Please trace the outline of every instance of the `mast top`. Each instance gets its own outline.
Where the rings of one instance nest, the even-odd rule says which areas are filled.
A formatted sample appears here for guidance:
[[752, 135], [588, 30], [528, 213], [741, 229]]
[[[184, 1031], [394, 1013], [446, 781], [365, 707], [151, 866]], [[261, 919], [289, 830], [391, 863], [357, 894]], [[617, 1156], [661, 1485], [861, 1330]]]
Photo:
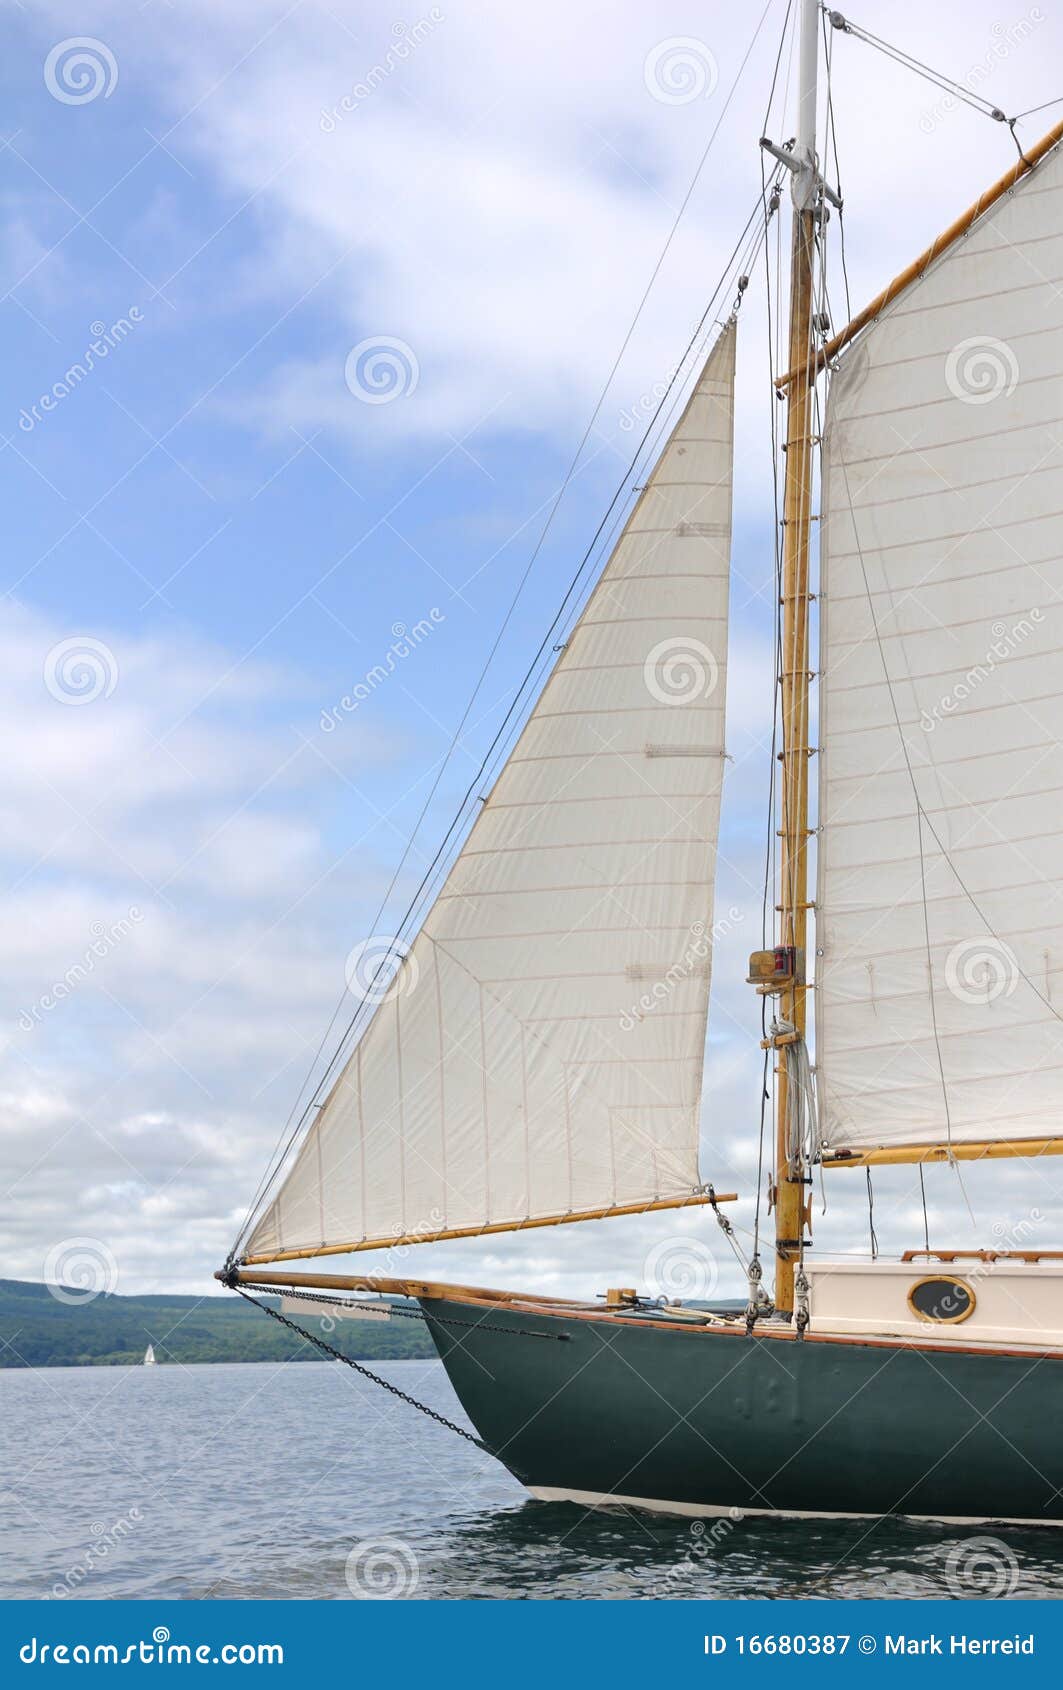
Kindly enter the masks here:
[[[920, 278], [931, 264], [939, 258], [970, 230], [976, 221], [1024, 178], [1063, 138], [1063, 119], [1053, 127], [969, 207], [845, 326], [815, 354], [815, 374], [824, 367], [906, 289]], [[777, 379], [776, 386], [785, 390], [806, 369], [803, 365], [793, 365]]]
[[799, 211], [810, 210], [821, 191], [837, 209], [841, 207], [840, 197], [826, 182], [818, 170], [816, 155], [816, 135], [818, 88], [818, 0], [801, 0], [797, 121], [796, 139], [788, 146], [780, 146], [764, 136], [759, 144], [791, 172], [791, 190], [794, 207]]
[[809, 207], [816, 185], [816, 133], [818, 77], [818, 0], [801, 0], [796, 154], [799, 167], [793, 178], [792, 189], [795, 205], [802, 209]]

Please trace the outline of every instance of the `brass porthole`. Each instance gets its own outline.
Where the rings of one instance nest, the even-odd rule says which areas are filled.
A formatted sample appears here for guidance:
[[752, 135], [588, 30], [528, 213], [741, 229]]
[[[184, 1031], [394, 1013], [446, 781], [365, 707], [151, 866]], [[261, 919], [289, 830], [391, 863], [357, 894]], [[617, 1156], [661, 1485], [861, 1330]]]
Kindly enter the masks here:
[[958, 1324], [968, 1319], [975, 1312], [976, 1298], [974, 1290], [966, 1281], [953, 1276], [938, 1274], [923, 1277], [910, 1286], [907, 1297], [909, 1309], [921, 1321], [936, 1324]]

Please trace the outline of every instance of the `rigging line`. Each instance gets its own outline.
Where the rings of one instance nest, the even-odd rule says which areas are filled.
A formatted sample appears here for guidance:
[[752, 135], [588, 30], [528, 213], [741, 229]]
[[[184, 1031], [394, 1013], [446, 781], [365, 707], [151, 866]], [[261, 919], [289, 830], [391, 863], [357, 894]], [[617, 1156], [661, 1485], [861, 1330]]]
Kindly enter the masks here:
[[[788, 0], [784, 17], [776, 59], [761, 133], [768, 134], [771, 111], [774, 100], [783, 54], [786, 44], [793, 8], [793, 0]], [[793, 44], [791, 39], [791, 54]]]
[[972, 93], [970, 89], [935, 70], [905, 51], [890, 44], [837, 12], [821, 6], [834, 30], [853, 36], [947, 93], [952, 94], [978, 112], [998, 122], [1008, 122], [1006, 114], [983, 97]]
[[957, 1178], [963, 1199], [973, 1225], [978, 1226], [959, 1163], [952, 1155], [952, 1128], [949, 1092], [945, 1074], [937, 1012], [937, 996], [934, 983], [927, 889], [923, 825], [925, 821], [944, 859], [966, 893], [966, 888], [923, 806], [916, 781], [906, 738], [902, 729], [893, 680], [888, 667], [868, 575], [849, 483], [847, 462], [841, 463], [854, 539], [860, 563], [867, 601], [896, 728], [916, 808], [922, 910], [931, 1023], [945, 1116], [947, 1144], [950, 1164]]
[[918, 1167], [922, 1208], [925, 1245], [928, 1255], [930, 1251], [929, 1237], [928, 1214], [923, 1162], [919, 1162]]
[[[768, 945], [769, 917], [774, 940], [774, 909], [779, 887], [779, 842], [776, 832], [776, 812], [779, 801], [778, 780], [778, 739], [781, 721], [782, 615], [782, 537], [780, 495], [780, 461], [777, 400], [774, 393], [774, 371], [778, 366], [782, 336], [784, 290], [782, 276], [783, 231], [781, 219], [776, 216], [773, 290], [771, 257], [765, 240], [765, 273], [768, 351], [768, 384], [772, 467], [773, 531], [773, 702], [767, 804], [765, 875], [762, 902], [762, 946]], [[788, 104], [798, 30], [794, 27], [790, 33], [790, 44], [781, 107], [784, 116]], [[781, 172], [776, 172], [773, 199], [775, 212], [781, 200]], [[761, 1037], [767, 1038], [767, 998], [761, 1003]], [[763, 155], [761, 162], [762, 183], [766, 187]], [[772, 1167], [774, 1172], [774, 1134], [772, 1138]], [[764, 127], [767, 132], [770, 104]], [[765, 1126], [762, 1108], [761, 1132]], [[792, 15], [788, 4], [787, 22]], [[774, 1089], [774, 1070], [770, 1075]]]
[[[782, 543], [778, 414], [773, 382], [783, 335], [782, 220], [776, 217], [773, 295], [771, 262], [765, 247], [766, 286], [768, 294], [768, 373], [771, 426], [773, 485], [773, 652], [774, 678], [769, 780], [764, 900], [762, 907], [762, 944], [767, 945], [769, 908], [774, 939], [774, 905], [780, 894], [779, 840], [776, 831], [776, 811], [780, 802], [778, 749], [781, 724], [782, 617]], [[778, 1176], [775, 1134], [770, 1125], [775, 1119], [777, 1075], [766, 1044], [763, 1070], [756, 1210], [758, 1247], [761, 1204], [764, 1196], [764, 1151], [766, 1131], [770, 1150], [768, 1176], [773, 1188]], [[768, 1040], [768, 1005], [766, 996], [761, 1001], [761, 1039]], [[787, 91], [792, 67], [793, 42], [787, 76]], [[768, 1189], [768, 1213], [773, 1205]]]
[[[767, 1121], [767, 1106], [770, 1100], [768, 1085], [770, 1051], [766, 1049], [764, 1053], [763, 1062], [757, 1171], [757, 1181], [753, 1233], [753, 1257], [759, 1260], [760, 1227], [763, 1181], [765, 1132]], [[762, 1000], [762, 1026], [764, 1023], [764, 1000]]]
[[[633, 335], [731, 105], [774, 0], [766, 0], [718, 118], [701, 155], [632, 320], [521, 579], [420, 814], [374, 920], [374, 928], [381, 919], [401, 873], [414, 846], [418, 832], [459, 740], [486, 676], [581, 457], [621, 361]], [[346, 992], [342, 993], [281, 1132], [260, 1184], [243, 1220], [237, 1241], [242, 1237], [256, 1205], [271, 1182], [270, 1171], [316, 1067], [342, 1012]], [[316, 1087], [282, 1153], [282, 1161], [321, 1087]], [[382, 956], [367, 990], [374, 984], [390, 960], [390, 953]]]
[[[584, 557], [572, 588], [578, 587], [579, 575], [596, 579], [612, 549], [614, 537], [627, 516], [620, 498], [630, 481], [638, 482], [659, 453], [661, 440], [669, 433], [675, 414], [686, 399], [685, 380], [678, 379], [721, 293], [727, 292], [725, 284], [732, 272], [744, 272], [755, 259], [763, 234], [755, 229], [736, 266], [733, 253], [728, 268], [694, 331], [654, 415]], [[512, 709], [485, 755], [474, 786], [481, 792], [493, 783], [497, 769], [510, 750], [522, 724], [514, 722]], [[566, 628], [565, 613], [573, 589], [569, 591], [520, 688], [523, 694], [538, 687], [550, 668], [553, 654], [548, 643]], [[446, 848], [445, 840], [402, 921], [405, 930], [416, 917], [447, 865], [440, 863]], [[693, 363], [701, 361], [709, 334], [705, 334], [694, 355]], [[743, 230], [744, 236], [756, 219], [756, 207]], [[569, 632], [579, 613], [570, 610]], [[656, 430], [653, 441], [648, 437]]]
[[837, 209], [839, 230], [839, 252], [846, 305], [846, 322], [852, 321], [853, 315], [848, 278], [845, 239], [844, 202], [832, 85], [833, 67], [833, 30], [828, 30], [825, 9], [822, 18], [826, 72], [827, 131], [833, 156], [835, 185], [838, 196], [842, 203]]
[[1015, 118], [1010, 121], [1017, 122], [1028, 116], [1033, 115], [1058, 104], [1063, 103], [1063, 95], [1017, 114]]
[[[777, 184], [772, 193], [773, 208], [764, 200], [765, 229], [764, 260], [768, 368], [767, 399], [769, 410], [772, 480], [772, 723], [770, 741], [761, 930], [761, 947], [768, 944], [768, 910], [774, 904], [776, 835], [775, 831], [777, 758], [780, 702], [779, 683], [781, 668], [781, 530], [780, 523], [778, 409], [774, 381], [780, 335], [780, 277], [782, 233], [781, 220], [776, 216], [776, 285], [773, 290], [771, 249], [767, 235], [767, 218], [777, 213], [782, 191]], [[766, 1047], [763, 1054], [756, 1186], [747, 1328], [751, 1333], [759, 1307], [761, 1215], [764, 1191], [765, 1136], [769, 1126], [769, 1107], [772, 1103], [770, 1050]], [[761, 1042], [767, 1042], [767, 997], [761, 997]], [[767, 196], [767, 180], [763, 155], [761, 159], [762, 195]], [[791, 18], [788, 4], [786, 23]], [[765, 133], [769, 126], [766, 112]]]
[[748, 1265], [737, 1239], [735, 1229], [730, 1220], [719, 1207], [714, 1196], [710, 1196], [710, 1202], [714, 1215], [740, 1266], [744, 1272], [748, 1272]]
[[874, 1199], [873, 1186], [870, 1166], [865, 1166], [868, 1203], [868, 1217], [871, 1254], [873, 1262], [878, 1256], [878, 1243], [874, 1221]]
[[[772, 345], [772, 321], [773, 303], [770, 253], [767, 238], [764, 244], [768, 356], [768, 395], [771, 447], [773, 506], [773, 711], [768, 788], [768, 807], [762, 904], [761, 943], [767, 945], [769, 899], [771, 894], [776, 794], [775, 786], [778, 721], [778, 688], [781, 664], [780, 599], [781, 568], [780, 549], [779, 460], [777, 410], [774, 387], [777, 347]], [[777, 211], [780, 194], [776, 187], [773, 196]]]
[[1063, 1022], [1063, 1015], [1055, 1007], [1050, 998], [1022, 968], [1010, 946], [1002, 939], [966, 884], [937, 832], [929, 815], [924, 811], [927, 826], [961, 890], [973, 908], [992, 939], [1008, 953], [1015, 965], [1018, 975], [1057, 1020]]
[[[632, 480], [636, 485], [659, 454], [660, 444], [672, 428], [672, 420], [686, 399], [685, 384], [677, 379], [706, 323], [717, 297], [726, 290], [724, 284], [731, 272], [745, 273], [755, 261], [765, 232], [759, 227], [755, 228], [736, 266], [733, 259], [707, 310], [703, 314], [670, 384], [671, 401], [667, 390], [636, 452], [634, 467], [630, 465], [618, 493]], [[610, 528], [605, 532], [605, 523], [611, 519], [609, 509], [581, 565], [581, 573], [594, 580], [599, 576], [627, 513], [622, 502], [614, 501]], [[475, 785], [480, 791], [490, 789], [523, 724], [518, 720], [503, 724], [487, 753]], [[404, 931], [417, 926], [421, 915], [448, 870], [444, 844], [410, 904], [403, 922]], [[544, 641], [525, 680], [524, 693], [540, 688], [551, 667], [553, 655]], [[579, 612], [571, 611], [566, 623], [563, 605], [548, 636], [553, 640], [564, 628], [569, 632]], [[700, 363], [709, 334], [703, 335], [692, 362]], [[756, 207], [746, 225], [747, 232], [756, 219]], [[655, 431], [654, 440], [648, 441], [649, 431]]]
[[[292, 1299], [353, 1312], [352, 1318], [359, 1318], [363, 1310], [374, 1315], [382, 1308], [389, 1310], [385, 1318], [397, 1317], [418, 1320], [427, 1325], [428, 1317], [422, 1309], [404, 1307], [381, 1294], [371, 1301], [356, 1303], [333, 1294], [318, 1293], [301, 1287], [297, 1288], [279, 1286], [264, 1286], [263, 1294]], [[466, 1328], [481, 1331], [492, 1331], [547, 1341], [567, 1341], [567, 1334], [548, 1332], [544, 1333], [522, 1328], [516, 1328], [490, 1323], [485, 1319], [470, 1321], [451, 1316], [442, 1316], [435, 1311], [431, 1317], [434, 1324]]]
[[948, 1085], [946, 1079], [938, 1024], [933, 972], [923, 833], [923, 808], [912, 766], [906, 738], [903, 731], [892, 678], [887, 663], [869, 579], [848, 477], [848, 466], [843, 457], [841, 465], [854, 540], [863, 578], [865, 593], [896, 728], [916, 808], [922, 910], [931, 1022], [945, 1116], [947, 1143], [951, 1159], [952, 1143], [952, 1127]]
[[1008, 128], [1022, 164], [1028, 169], [1034, 168], [1024, 152], [1021, 144], [1016, 133], [1017, 118], [1006, 119]]
[[[691, 350], [714, 309], [761, 208], [760, 198], [746, 221], [710, 301], [698, 323], [632, 458], [580, 563], [552, 623], [535, 654], [441, 844], [429, 864], [399, 926], [399, 936], [409, 930], [412, 913], [419, 908], [436, 871], [470, 807], [495, 752], [510, 729], [528, 688], [564, 617], [617, 504], [628, 487], [634, 467], [672, 395]], [[293, 1106], [254, 1196], [245, 1214], [233, 1248], [235, 1254], [261, 1201], [270, 1189], [293, 1144], [334, 1069], [364, 1013], [371, 990], [370, 982], [319, 1082], [293, 1125], [298, 1102]], [[314, 1058], [299, 1094], [301, 1098], [344, 1004], [342, 997]], [[394, 946], [379, 963], [374, 980], [395, 952]]]

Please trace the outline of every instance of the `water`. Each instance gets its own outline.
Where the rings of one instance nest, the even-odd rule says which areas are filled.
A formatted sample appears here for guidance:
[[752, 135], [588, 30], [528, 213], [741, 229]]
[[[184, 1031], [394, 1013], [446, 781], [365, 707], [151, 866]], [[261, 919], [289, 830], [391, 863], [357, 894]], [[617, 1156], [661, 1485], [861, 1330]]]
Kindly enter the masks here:
[[[0, 1561], [0, 1598], [75, 1595], [85, 1598], [349, 1598], [369, 1585], [429, 1598], [567, 1598], [929, 1597], [997, 1594], [1046, 1598], [1063, 1596], [1063, 1531], [746, 1520], [723, 1525], [533, 1502], [508, 1474], [483, 1454], [335, 1363], [0, 1371], [0, 1422], [4, 1427], [0, 1499], [9, 1551]], [[455, 1419], [463, 1418], [439, 1362], [382, 1363], [378, 1371]]]

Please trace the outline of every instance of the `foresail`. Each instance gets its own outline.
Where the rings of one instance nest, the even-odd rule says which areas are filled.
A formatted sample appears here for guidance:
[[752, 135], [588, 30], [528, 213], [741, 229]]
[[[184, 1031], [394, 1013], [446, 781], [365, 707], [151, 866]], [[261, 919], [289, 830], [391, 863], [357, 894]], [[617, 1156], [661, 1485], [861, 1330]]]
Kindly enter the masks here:
[[832, 379], [824, 441], [817, 1014], [818, 1081], [824, 1140], [833, 1150], [1036, 1141], [1058, 1136], [1063, 1116], [1063, 577], [1063, 152], [1058, 146], [857, 340]]
[[724, 705], [731, 506], [735, 329], [726, 326], [534, 710], [405, 961], [245, 1246], [244, 1260], [514, 1227], [687, 1197], [699, 1191], [698, 1123], [711, 956], [712, 889], [724, 752]]

